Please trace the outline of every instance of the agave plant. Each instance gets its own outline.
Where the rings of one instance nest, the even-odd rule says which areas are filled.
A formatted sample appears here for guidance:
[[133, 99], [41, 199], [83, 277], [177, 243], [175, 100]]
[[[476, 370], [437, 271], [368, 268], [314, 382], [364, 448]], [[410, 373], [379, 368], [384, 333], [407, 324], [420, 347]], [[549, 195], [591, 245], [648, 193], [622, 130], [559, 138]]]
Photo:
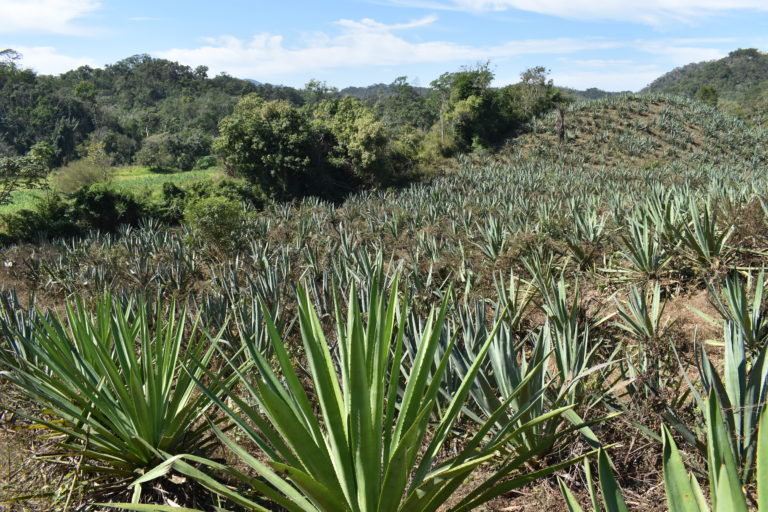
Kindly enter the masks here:
[[650, 192], [646, 202], [643, 206], [643, 211], [644, 215], [652, 224], [655, 231], [661, 235], [662, 239], [668, 242], [674, 242], [679, 238], [682, 225], [684, 221], [684, 201], [680, 198], [690, 196], [690, 191], [682, 191], [685, 193], [679, 193], [666, 187], [659, 186]]
[[621, 321], [614, 322], [616, 326], [629, 333], [641, 341], [650, 342], [658, 340], [666, 326], [662, 324], [661, 318], [666, 304], [661, 302], [661, 292], [660, 285], [657, 281], [654, 285], [650, 295], [634, 286], [630, 288], [628, 300], [624, 305], [617, 301], [617, 313]]
[[639, 220], [630, 220], [626, 233], [620, 236], [625, 249], [622, 254], [632, 266], [632, 271], [646, 278], [658, 278], [664, 268], [668, 264], [672, 257], [669, 251], [665, 250], [658, 233], [651, 225], [651, 219], [643, 218]]
[[655, 404], [662, 421], [674, 428], [689, 444], [704, 453], [706, 449], [704, 443], [700, 440], [701, 434], [696, 425], [692, 425], [687, 419], [692, 413], [695, 402], [691, 400], [691, 389], [679, 375], [671, 375], [662, 368], [662, 363], [656, 354], [648, 350], [647, 346], [640, 344], [631, 349], [625, 349], [623, 353], [624, 357], [619, 363], [617, 380], [621, 385], [612, 390], [610, 395], [604, 403], [610, 410], [635, 413], [629, 416], [629, 421], [648, 438], [661, 442], [658, 434], [647, 427], [644, 421], [631, 418], [646, 415], [645, 404]]
[[[591, 512], [601, 512], [604, 508], [605, 512], [629, 512], [621, 490], [613, 474], [611, 460], [602, 448], [597, 452], [599, 483], [603, 507], [601, 507], [590, 464], [586, 460], [584, 464], [587, 488], [592, 506]], [[569, 512], [585, 512], [561, 477], [558, 477], [558, 484]]]
[[737, 272], [732, 272], [726, 277], [721, 294], [717, 293], [712, 286], [709, 287], [712, 299], [722, 318], [734, 325], [740, 330], [744, 337], [748, 350], [759, 350], [768, 340], [768, 305], [764, 304], [764, 292], [767, 284], [764, 267], [755, 278], [751, 273], [745, 282]]
[[[708, 435], [707, 452], [710, 498], [713, 512], [749, 512], [748, 501], [760, 512], [768, 511], [768, 412], [763, 412], [755, 435], [758, 447], [755, 470], [757, 477], [757, 497], [756, 501], [740, 476], [737, 461], [733, 453], [725, 421], [721, 413], [722, 407], [715, 393], [711, 393], [707, 402], [707, 427]], [[680, 454], [668, 429], [663, 426], [663, 468], [668, 507], [671, 512], [709, 512], [710, 509], [695, 477], [687, 472]]]
[[686, 226], [682, 235], [683, 244], [691, 251], [692, 259], [706, 269], [718, 268], [727, 258], [729, 253], [727, 243], [734, 230], [733, 226], [723, 231], [719, 229], [716, 211], [709, 202], [705, 203], [703, 210], [700, 212], [695, 200], [691, 198], [689, 204], [690, 224]]
[[572, 200], [569, 204], [573, 218], [573, 228], [566, 235], [566, 241], [571, 253], [581, 268], [586, 268], [590, 266], [597, 252], [599, 245], [602, 240], [606, 219], [604, 216], [599, 216], [596, 205], [593, 204], [584, 206], [575, 204]]
[[[3, 361], [8, 369], [2, 373], [25, 394], [40, 404], [46, 412], [44, 417], [31, 418], [41, 425], [65, 436], [60, 446], [67, 454], [86, 457], [83, 470], [93, 473], [95, 480], [117, 479], [124, 484], [161, 462], [157, 452], [207, 454], [216, 440], [202, 417], [212, 403], [210, 397], [197, 391], [195, 381], [203, 376], [203, 370], [184, 371], [182, 366], [195, 360], [207, 365], [215, 352], [216, 339], [212, 342], [194, 325], [187, 324], [185, 314], [176, 315], [172, 305], [166, 318], [160, 306], [154, 319], [145, 303], [132, 301], [122, 304], [108, 296], [96, 302], [94, 315], [79, 298], [67, 303], [65, 320], [53, 315], [37, 314], [34, 329], [14, 329], [5, 334], [13, 337], [12, 352], [6, 352]], [[227, 387], [232, 381], [224, 381], [221, 388]]]
[[[497, 418], [493, 432], [508, 429], [510, 423], [519, 426], [550, 411], [565, 408], [562, 414], [538, 425], [510, 441], [528, 449], [539, 446], [547, 450], [541, 454], [548, 453], [560, 437], [564, 437], [570, 432], [580, 430], [588, 442], [597, 448], [601, 443], [589, 426], [605, 420], [612, 416], [596, 418], [586, 423], [572, 408], [582, 403], [581, 397], [572, 392], [577, 381], [589, 373], [584, 373], [564, 386], [552, 385], [561, 381], [549, 366], [553, 359], [553, 344], [550, 330], [545, 327], [530, 335], [531, 340], [530, 347], [527, 338], [518, 343], [513, 331], [504, 321], [498, 330], [488, 352], [488, 362], [477, 376], [470, 395], [474, 407], [467, 410], [467, 414], [479, 422], [492, 416], [504, 402], [508, 403], [507, 411]], [[471, 350], [454, 345], [454, 358], [456, 374], [463, 376], [475, 357]]]
[[[226, 447], [261, 478], [256, 480], [221, 464], [194, 457], [174, 457], [138, 481], [142, 483], [173, 467], [247, 510], [267, 511], [265, 504], [220, 483], [191, 466], [192, 461], [222, 472], [289, 511], [435, 511], [480, 467], [501, 453], [506, 456], [488, 476], [448, 510], [468, 511], [497, 496], [576, 462], [579, 457], [528, 474], [522, 469], [526, 461], [537, 454], [538, 446], [516, 452], [507, 451], [510, 441], [536, 425], [562, 413], [564, 409], [555, 410], [489, 436], [492, 427], [509, 404], [505, 403], [471, 434], [455, 455], [446, 457], [444, 450], [452, 438], [474, 379], [494, 338], [490, 336], [483, 344], [476, 359], [450, 403], [440, 413], [433, 429], [429, 421], [438, 411], [439, 385], [449, 360], [450, 349], [433, 370], [432, 363], [448, 309], [447, 298], [429, 315], [416, 359], [407, 376], [401, 373], [404, 325], [409, 306], [398, 298], [396, 277], [390, 294], [383, 290], [377, 277], [370, 286], [366, 322], [355, 294], [350, 294], [346, 322], [337, 306], [336, 328], [339, 364], [334, 363], [333, 351], [305, 291], [298, 289], [299, 321], [315, 402], [309, 397], [275, 327], [267, 321], [281, 377], [247, 340], [243, 340], [255, 363], [252, 372], [233, 367], [249, 397], [230, 395], [234, 408], [217, 397], [218, 385], [204, 389], [240, 428], [243, 436], [261, 449], [257, 457], [218, 429], [213, 427]], [[407, 381], [404, 392], [398, 395], [401, 379]]]
[[580, 297], [578, 281], [573, 287], [569, 296], [565, 278], [561, 275], [556, 282], [552, 277], [546, 282], [540, 276], [536, 279], [543, 302], [542, 308], [547, 316], [547, 321], [544, 328], [551, 330], [553, 355], [559, 387], [569, 393], [574, 402], [582, 401], [583, 396], [584, 377], [612, 364], [615, 356], [609, 356], [606, 362], [595, 365], [596, 355], [602, 344], [591, 335], [591, 328], [607, 320], [607, 317], [591, 322], [580, 321]]
[[[695, 477], [686, 470], [682, 457], [668, 428], [662, 425], [661, 437], [663, 446], [663, 474], [668, 510], [674, 512], [747, 512], [752, 509], [761, 512], [768, 511], [768, 412], [763, 412], [759, 426], [759, 449], [756, 463], [757, 483], [757, 500], [753, 499], [743, 486], [730, 446], [717, 397], [714, 393], [709, 396], [707, 410], [707, 442], [710, 507]], [[598, 497], [589, 465], [585, 462], [587, 485], [593, 512], [628, 512], [628, 508], [611, 469], [610, 459], [601, 449], [598, 453], [598, 468], [602, 501]], [[557, 478], [569, 512], [585, 512], [562, 479]]]
[[[721, 414], [727, 429], [727, 439], [730, 445], [739, 475], [745, 484], [751, 482], [754, 475], [755, 459], [758, 448], [757, 427], [759, 419], [768, 399], [768, 344], [763, 344], [759, 351], [751, 354], [747, 351], [746, 342], [743, 332], [731, 322], [725, 322], [724, 333], [725, 356], [723, 366], [723, 377], [718, 373], [716, 365], [710, 358], [703, 343], [697, 365], [701, 381], [706, 393], [716, 395], [718, 404], [722, 406]], [[701, 410], [706, 410], [706, 400], [694, 390], [694, 394]]]
[[477, 224], [477, 231], [481, 237], [481, 242], [473, 242], [481, 251], [485, 257], [492, 262], [497, 260], [506, 246], [506, 230], [503, 224], [495, 217], [489, 217], [483, 226]]

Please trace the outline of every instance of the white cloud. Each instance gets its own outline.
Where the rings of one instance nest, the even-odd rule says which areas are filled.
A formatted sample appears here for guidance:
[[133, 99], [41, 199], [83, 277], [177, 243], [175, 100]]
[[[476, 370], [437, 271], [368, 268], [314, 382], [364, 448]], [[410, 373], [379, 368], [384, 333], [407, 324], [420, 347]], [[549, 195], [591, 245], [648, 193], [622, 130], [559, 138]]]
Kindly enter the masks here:
[[553, 72], [551, 76], [555, 84], [558, 85], [582, 90], [594, 87], [609, 91], [636, 91], [642, 88], [660, 76], [664, 72], [654, 68], [641, 67], [635, 69], [617, 68], [619, 69], [591, 70]]
[[641, 41], [636, 43], [636, 48], [641, 51], [659, 56], [672, 65], [676, 66], [680, 66], [691, 63], [719, 59], [725, 57], [726, 53], [718, 48], [711, 48], [692, 46], [689, 44], [696, 44], [696, 40], [687, 41], [683, 40], [670, 42], [662, 41]]
[[9, 45], [22, 55], [21, 65], [25, 68], [29, 68], [39, 73], [55, 75], [71, 70], [84, 65], [95, 67], [96, 64], [94, 60], [88, 57], [75, 57], [60, 54], [54, 47], [29, 47]]
[[720, 49], [695, 45], [720, 44], [730, 44], [734, 40], [721, 38], [688, 38], [679, 39], [635, 40], [621, 44], [624, 48], [641, 54], [635, 59], [575, 59], [563, 57], [558, 59], [558, 65], [553, 66], [552, 77], [556, 84], [579, 89], [594, 87], [606, 90], [620, 91], [627, 90], [638, 91], [663, 74], [675, 67], [691, 63], [721, 58], [726, 54]]
[[0, 33], [45, 33], [68, 34], [82, 34], [90, 30], [73, 24], [74, 21], [84, 18], [100, 8], [100, 2], [93, 0], [0, 0]]
[[569, 62], [580, 67], [596, 69], [609, 68], [614, 68], [618, 66], [625, 66], [630, 65], [634, 62], [630, 60], [602, 59], [593, 59], [573, 60], [567, 61], [564, 59], [559, 59], [562, 61]]
[[[567, 18], [583, 20], [616, 20], [637, 22], [657, 25], [669, 20], [684, 21], [688, 22], [700, 17], [727, 11], [746, 9], [768, 11], [768, 3], [764, 0], [446, 0], [442, 5], [446, 8], [477, 12], [516, 9]], [[392, 4], [424, 7], [424, 0], [391, 0]]]
[[337, 25], [353, 30], [370, 31], [379, 31], [386, 32], [396, 30], [402, 30], [421, 27], [429, 25], [437, 21], [437, 16], [431, 15], [405, 23], [389, 25], [381, 23], [369, 18], [365, 18], [360, 21], [342, 19], [336, 22]]
[[462, 62], [467, 63], [478, 60], [497, 59], [534, 54], [571, 53], [584, 50], [617, 47], [616, 43], [596, 38], [563, 38], [547, 40], [518, 40], [490, 46], [473, 46], [443, 41], [411, 42], [396, 34], [397, 31], [425, 26], [434, 22], [436, 17], [431, 16], [408, 23], [388, 25], [369, 19], [359, 21], [341, 20], [336, 23], [342, 29], [339, 34], [314, 33], [304, 39], [299, 46], [289, 46], [281, 35], [268, 33], [257, 34], [249, 41], [229, 36], [205, 39], [206, 45], [188, 49], [178, 48], [155, 53], [159, 56], [193, 66], [203, 64], [209, 66], [213, 72], [225, 71], [237, 76], [252, 77], [262, 80], [279, 80], [289, 74], [313, 72], [325, 70], [377, 66], [390, 66], [423, 63]]

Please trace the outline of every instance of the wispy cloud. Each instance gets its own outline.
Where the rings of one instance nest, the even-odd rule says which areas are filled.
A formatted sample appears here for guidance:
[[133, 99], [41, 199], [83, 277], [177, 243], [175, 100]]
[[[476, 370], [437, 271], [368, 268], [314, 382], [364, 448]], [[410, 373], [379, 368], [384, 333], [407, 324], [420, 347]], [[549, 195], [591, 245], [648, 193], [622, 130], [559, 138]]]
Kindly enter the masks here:
[[52, 33], [57, 34], [80, 35], [94, 32], [93, 29], [75, 24], [74, 22], [87, 17], [102, 7], [99, 1], [93, 0], [0, 0], [0, 33]]
[[663, 40], [655, 41], [651, 40], [637, 41], [633, 44], [638, 50], [658, 56], [662, 58], [671, 65], [679, 66], [694, 62], [713, 60], [723, 58], [727, 53], [718, 48], [694, 46], [698, 44], [705, 44], [714, 42], [725, 43], [731, 42], [731, 40], [718, 40], [714, 41], [710, 40], [693, 39], [689, 40], [681, 39], [668, 41]]
[[559, 71], [553, 72], [552, 77], [556, 84], [582, 90], [595, 87], [606, 91], [637, 91], [660, 76], [659, 70], [655, 67], [638, 66], [634, 67], [596, 70], [592, 69], [582, 70]]
[[617, 43], [597, 38], [563, 38], [543, 40], [516, 40], [488, 46], [474, 46], [445, 41], [411, 42], [395, 32], [426, 26], [437, 21], [434, 15], [405, 23], [387, 25], [371, 19], [355, 20], [339, 20], [336, 24], [341, 29], [339, 34], [316, 33], [304, 40], [301, 46], [287, 45], [282, 35], [267, 33], [258, 34], [248, 41], [231, 36], [208, 38], [205, 45], [195, 48], [178, 48], [155, 53], [159, 56], [191, 65], [206, 64], [215, 72], [225, 71], [235, 75], [270, 80], [280, 79], [288, 74], [368, 66], [391, 66], [420, 63], [463, 62], [537, 54], [568, 54], [584, 50], [615, 47]]
[[92, 58], [66, 55], [61, 54], [56, 48], [49, 46], [29, 47], [23, 46], [9, 45], [22, 55], [22, 59], [21, 63], [23, 67], [32, 69], [39, 73], [55, 75], [86, 65], [94, 67], [96, 64]]
[[[674, 67], [696, 62], [716, 59], [724, 57], [726, 52], [710, 45], [730, 45], [734, 40], [725, 38], [685, 38], [681, 39], [662, 38], [658, 39], [638, 39], [621, 43], [622, 49], [631, 51], [635, 58], [613, 59], [594, 58], [590, 59], [577, 59], [566, 57], [558, 57], [558, 65], [554, 66], [552, 77], [557, 84], [580, 89], [595, 87], [607, 90], [628, 90], [637, 91]], [[651, 62], [644, 54], [652, 56]]]
[[744, 10], [753, 10], [768, 11], [768, 3], [764, 0], [443, 0], [439, 2], [428, 0], [388, 0], [395, 5], [436, 9], [440, 8], [473, 12], [500, 11], [514, 9], [578, 20], [615, 20], [635, 22], [654, 25], [659, 25], [669, 21], [692, 22], [699, 18], [729, 11]]

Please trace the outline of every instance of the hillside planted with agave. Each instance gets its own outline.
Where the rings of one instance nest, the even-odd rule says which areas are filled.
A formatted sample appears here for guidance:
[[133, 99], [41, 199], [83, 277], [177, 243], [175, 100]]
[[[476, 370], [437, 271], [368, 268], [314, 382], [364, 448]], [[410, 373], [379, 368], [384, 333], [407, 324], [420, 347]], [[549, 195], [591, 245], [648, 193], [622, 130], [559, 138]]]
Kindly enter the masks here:
[[[767, 510], [768, 309], [764, 263], [768, 254], [768, 133], [695, 101], [657, 96], [621, 96], [570, 105], [563, 113], [566, 137], [559, 143], [556, 113], [537, 117], [526, 134], [495, 153], [481, 151], [452, 160], [430, 182], [354, 194], [338, 204], [308, 197], [292, 203], [269, 202], [261, 209], [217, 208], [221, 223], [191, 222], [172, 229], [157, 223], [3, 250], [0, 364], [9, 462], [0, 491], [3, 502], [55, 509], [104, 503], [133, 510], [168, 510], [177, 505], [201, 510], [392, 511], [541, 509], [593, 510]], [[59, 463], [60, 470], [27, 456], [30, 451]], [[57, 436], [39, 437], [36, 425]], [[178, 436], [183, 423], [191, 435]]]

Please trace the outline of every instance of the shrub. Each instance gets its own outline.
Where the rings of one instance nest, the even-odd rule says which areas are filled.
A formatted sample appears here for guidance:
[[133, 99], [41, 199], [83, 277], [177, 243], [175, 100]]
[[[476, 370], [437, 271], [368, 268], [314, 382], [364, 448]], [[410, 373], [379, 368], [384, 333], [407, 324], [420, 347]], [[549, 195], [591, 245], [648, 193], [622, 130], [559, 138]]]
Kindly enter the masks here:
[[250, 203], [257, 207], [261, 207], [265, 199], [265, 194], [258, 185], [254, 185], [243, 180], [231, 179], [224, 179], [200, 181], [191, 184], [185, 191], [188, 196], [200, 199], [210, 197], [221, 196], [234, 201]]
[[71, 205], [57, 194], [49, 193], [39, 200], [32, 209], [25, 209], [13, 214], [3, 216], [2, 220], [5, 225], [7, 236], [9, 240], [33, 242], [43, 238], [56, 238], [74, 236], [80, 233], [80, 228], [75, 221]]
[[185, 211], [185, 220], [197, 235], [206, 243], [211, 245], [229, 247], [238, 243], [246, 214], [240, 204], [230, 199], [219, 196], [215, 196], [189, 203]]
[[172, 161], [172, 166], [182, 171], [188, 171], [193, 169], [200, 158], [210, 153], [212, 141], [210, 136], [199, 131], [184, 131], [186, 132], [172, 134], [167, 137], [167, 143], [166, 147]]
[[95, 166], [86, 159], [79, 159], [71, 162], [53, 173], [51, 177], [52, 183], [57, 190], [65, 194], [69, 195], [73, 194], [84, 187], [88, 187], [94, 184], [108, 181], [109, 177], [108, 171]]
[[26, 155], [18, 157], [0, 157], [0, 205], [11, 203], [11, 193], [18, 189], [38, 185], [50, 171], [53, 154], [51, 147], [46, 143], [41, 142], [34, 145]]
[[158, 170], [169, 168], [174, 166], [174, 160], [169, 149], [169, 138], [168, 134], [157, 134], [147, 137], [142, 143], [141, 149], [136, 153], [135, 158], [136, 163]]
[[131, 193], [115, 190], [104, 184], [97, 184], [90, 187], [81, 189], [74, 196], [74, 214], [78, 221], [86, 227], [96, 228], [103, 231], [112, 232], [121, 224], [137, 225], [147, 206], [141, 202]]
[[112, 159], [107, 153], [103, 142], [91, 142], [86, 149], [86, 156], [82, 159], [73, 161], [53, 173], [52, 178], [53, 183], [59, 191], [69, 195], [73, 194], [80, 189], [97, 183], [108, 182], [111, 178], [111, 171]]
[[215, 155], [206, 155], [198, 158], [195, 164], [194, 168], [200, 170], [205, 170], [214, 167], [218, 164], [218, 160]]
[[183, 218], [188, 198], [188, 194], [186, 190], [179, 187], [172, 182], [164, 182], [162, 188], [161, 199], [157, 202], [153, 203], [153, 215], [166, 223], [175, 224], [179, 223]]
[[361, 101], [350, 96], [339, 99], [325, 100], [316, 106], [314, 113], [319, 132], [327, 132], [324, 138], [334, 141], [327, 153], [327, 160], [335, 168], [347, 175], [368, 184], [380, 183], [387, 180], [394, 171], [390, 145], [391, 136], [378, 120], [372, 110]]

